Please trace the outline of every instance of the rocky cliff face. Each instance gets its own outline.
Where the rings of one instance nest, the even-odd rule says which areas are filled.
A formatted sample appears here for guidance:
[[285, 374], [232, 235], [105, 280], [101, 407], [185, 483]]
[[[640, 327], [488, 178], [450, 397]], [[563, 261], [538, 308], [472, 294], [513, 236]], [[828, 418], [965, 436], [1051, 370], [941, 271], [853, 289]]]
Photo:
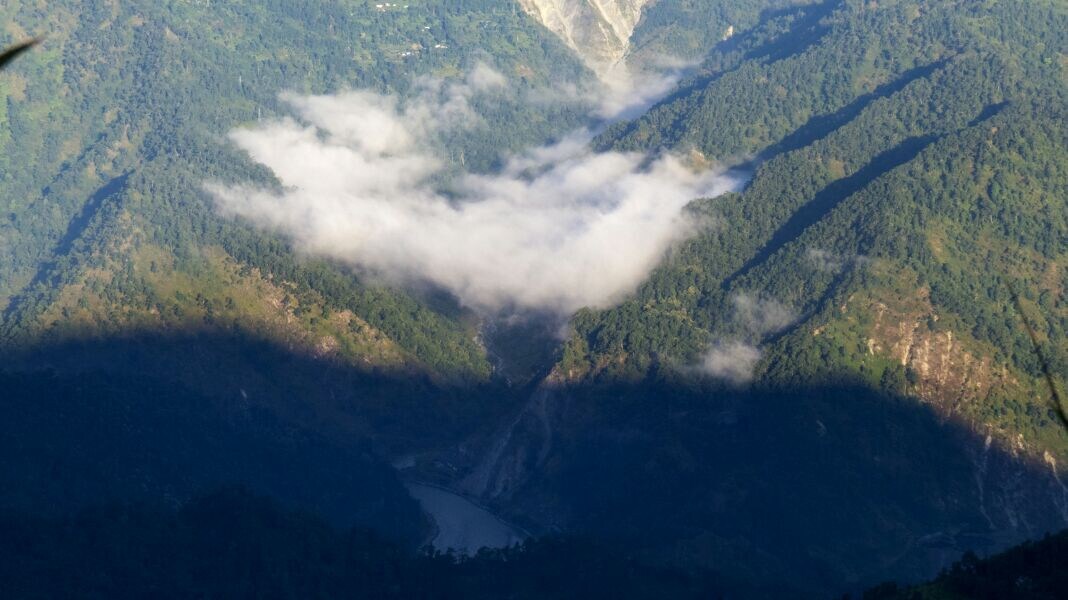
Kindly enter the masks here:
[[641, 17], [642, 9], [652, 0], [519, 0], [520, 5], [530, 14], [577, 52], [588, 66], [602, 77], [622, 62], [630, 46], [630, 38]]

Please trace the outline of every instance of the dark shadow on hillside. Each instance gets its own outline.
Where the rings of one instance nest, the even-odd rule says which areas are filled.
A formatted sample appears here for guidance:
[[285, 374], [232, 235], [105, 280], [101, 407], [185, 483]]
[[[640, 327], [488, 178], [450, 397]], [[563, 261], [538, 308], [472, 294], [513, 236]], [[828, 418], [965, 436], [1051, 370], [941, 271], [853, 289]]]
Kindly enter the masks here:
[[[12, 317], [18, 314], [28, 294], [39, 286], [52, 280], [59, 261], [70, 253], [74, 245], [83, 235], [109, 199], [114, 198], [124, 190], [130, 173], [126, 173], [112, 179], [91, 195], [79, 213], [69, 223], [66, 230], [56, 244], [48, 261], [41, 263], [34, 276], [26, 287], [24, 293], [17, 297], [5, 308], [0, 325], [9, 324]], [[43, 196], [48, 197], [47, 188]]]
[[977, 117], [968, 123], [968, 127], [974, 127], [1000, 114], [1003, 110], [1009, 106], [1009, 102], [1006, 101], [986, 106]]
[[0, 469], [0, 509], [22, 511], [44, 516], [63, 516], [90, 506], [113, 502], [148, 502], [178, 505], [195, 496], [222, 486], [240, 485], [270, 497], [288, 507], [315, 512], [340, 527], [369, 527], [400, 543], [415, 545], [422, 536], [420, 511], [403, 488], [392, 469], [373, 454], [370, 444], [356, 436], [340, 443], [309, 427], [302, 427], [252, 403], [220, 402], [179, 383], [143, 376], [98, 372], [73, 374], [48, 371], [0, 374], [0, 450], [5, 458]]
[[[795, 6], [766, 10], [762, 12], [757, 25], [718, 44], [708, 56], [717, 58], [718, 64], [713, 65], [706, 62], [696, 73], [683, 79], [670, 94], [660, 99], [645, 115], [654, 114], [657, 107], [668, 106], [698, 94], [723, 77], [736, 71], [750, 59], [767, 59], [772, 62], [802, 53], [819, 40], [826, 31], [818, 26], [818, 22], [838, 8], [841, 3], [836, 0], [827, 0], [819, 4]], [[613, 144], [634, 134], [647, 116], [611, 124], [591, 142], [595, 151], [604, 152], [613, 148]], [[760, 35], [766, 33], [765, 29], [775, 20], [794, 18], [789, 27], [768, 41], [761, 40]], [[678, 143], [677, 134], [672, 134], [675, 139], [660, 144], [660, 149], [668, 148]]]
[[131, 173], [126, 173], [120, 176], [113, 178], [91, 195], [78, 215], [73, 218], [64, 234], [57, 244], [53, 254], [61, 256], [70, 252], [75, 241], [81, 238], [86, 229], [103, 206], [105, 202], [121, 193], [125, 187]]
[[315, 356], [303, 349], [277, 342], [243, 330], [210, 329], [184, 333], [132, 333], [120, 336], [65, 339], [3, 350], [6, 370], [52, 369], [60, 373], [99, 373], [150, 378], [162, 384], [186, 387], [224, 406], [258, 406], [301, 426], [314, 426], [334, 441], [374, 434], [371, 441], [385, 452], [410, 450], [412, 444], [427, 447], [468, 434], [484, 418], [497, 416], [511, 408], [510, 400], [527, 392], [522, 389], [511, 390], [501, 380], [475, 384], [435, 380], [417, 367], [376, 367], [361, 363], [347, 363], [332, 355]]
[[837, 180], [826, 187], [791, 215], [789, 219], [776, 231], [759, 251], [737, 271], [723, 281], [722, 288], [727, 290], [733, 282], [764, 262], [787, 244], [802, 234], [806, 229], [819, 221], [836, 208], [840, 203], [884, 174], [912, 160], [926, 148], [939, 139], [937, 136], [922, 136], [906, 139], [893, 148], [878, 155], [867, 164], [850, 176]]
[[369, 367], [313, 356], [238, 330], [175, 334], [141, 334], [107, 338], [69, 339], [3, 350], [0, 374], [0, 451], [7, 459], [0, 471], [0, 507], [57, 515], [102, 502], [153, 501], [176, 503], [220, 486], [242, 485], [292, 507], [315, 512], [342, 528], [357, 524], [407, 544], [415, 544], [426, 534], [421, 514], [387, 462], [399, 453], [427, 449], [465, 439], [480, 427], [492, 427], [525, 389], [512, 389], [497, 381], [471, 385], [435, 381], [420, 371]]
[[429, 449], [465, 439], [481, 426], [489, 427], [512, 406], [509, 399], [525, 390], [513, 390], [496, 381], [474, 386], [437, 382], [416, 371], [376, 369], [313, 356], [242, 332], [215, 331], [197, 334], [143, 335], [63, 341], [4, 351], [0, 380], [0, 451], [9, 458], [0, 469], [0, 506], [60, 514], [96, 502], [158, 497], [173, 503], [221, 485], [243, 485], [295, 507], [311, 510], [342, 526], [358, 523], [415, 544], [425, 532], [420, 515], [387, 462], [398, 453]]
[[827, 136], [855, 118], [874, 101], [888, 97], [900, 91], [913, 82], [927, 77], [944, 66], [949, 61], [945, 59], [927, 65], [910, 69], [893, 81], [879, 86], [871, 92], [858, 97], [851, 103], [832, 113], [815, 116], [788, 136], [761, 152], [757, 161], [763, 162], [785, 153], [802, 148]]
[[640, 384], [574, 388], [563, 393], [575, 417], [558, 440], [556, 471], [523, 488], [531, 508], [548, 498], [560, 497], [574, 517], [571, 523], [579, 532], [622, 546], [644, 548], [654, 556], [673, 556], [672, 560], [709, 565], [743, 583], [784, 584], [795, 588], [790, 597], [827, 598], [886, 580], [913, 581], [930, 577], [969, 549], [983, 555], [1068, 526], [1068, 499], [1046, 464], [1015, 455], [964, 424], [945, 419], [919, 400], [882, 393], [859, 381], [829, 377], [811, 384], [741, 389], [677, 381], [672, 375]]
[[[884, 580], [925, 578], [968, 548], [986, 552], [1064, 525], [1059, 490], [1047, 467], [1018, 458], [913, 400], [879, 394], [859, 382], [828, 377], [783, 388], [736, 389], [680, 377], [665, 369], [645, 382], [574, 386], [554, 392], [552, 454], [500, 508], [513, 515], [550, 515], [567, 530], [629, 549], [628, 554], [727, 574], [730, 588], [758, 598], [765, 586], [789, 586], [797, 597], [819, 597]], [[339, 521], [346, 519], [411, 533], [411, 518], [397, 484], [371, 450], [405, 439], [436, 448], [461, 443], [475, 430], [494, 430], [530, 392], [494, 386], [446, 388], [407, 372], [379, 373], [305, 356], [257, 339], [221, 334], [158, 336], [62, 343], [5, 360], [8, 367], [53, 367], [55, 374], [2, 374], [1, 449], [9, 459], [1, 470], [4, 506], [60, 511], [99, 501], [160, 498], [176, 503], [209, 486], [238, 484]], [[903, 372], [886, 386], [905, 386]], [[762, 597], [783, 597], [781, 588]]]
[[[804, 46], [791, 43], [794, 34], [799, 30], [811, 27], [817, 21], [832, 12], [840, 4], [834, 0], [829, 0], [819, 5], [785, 7], [778, 9], [767, 9], [762, 11], [757, 24], [751, 28], [717, 44], [708, 56], [718, 55], [731, 66], [692, 76], [682, 81], [671, 94], [660, 100], [657, 104], [667, 104], [680, 99], [706, 87], [727, 74], [734, 71], [747, 60], [783, 54], [786, 48], [797, 46], [798, 52], [803, 51]], [[792, 25], [768, 42], [761, 42], [759, 35], [764, 33], [769, 24], [777, 19], [793, 18], [797, 20]]]
[[820, 41], [830, 28], [820, 24], [824, 18], [830, 16], [842, 3], [837, 0], [827, 0], [821, 3], [789, 7], [768, 11], [762, 14], [761, 24], [777, 19], [792, 18], [785, 32], [775, 37], [772, 41], [747, 51], [744, 56], [747, 60], [763, 60], [769, 64], [803, 53]]
[[696, 576], [677, 570], [643, 565], [624, 550], [577, 539], [533, 540], [521, 547], [483, 552], [474, 557], [413, 553], [362, 529], [343, 530], [329, 526], [315, 515], [284, 510], [270, 500], [241, 489], [224, 489], [194, 500], [181, 507], [124, 504], [93, 509], [68, 519], [37, 519], [0, 513], [0, 594], [14, 598], [240, 598], [322, 598], [498, 600], [502, 598], [582, 598], [704, 600], [722, 597], [711, 577]]

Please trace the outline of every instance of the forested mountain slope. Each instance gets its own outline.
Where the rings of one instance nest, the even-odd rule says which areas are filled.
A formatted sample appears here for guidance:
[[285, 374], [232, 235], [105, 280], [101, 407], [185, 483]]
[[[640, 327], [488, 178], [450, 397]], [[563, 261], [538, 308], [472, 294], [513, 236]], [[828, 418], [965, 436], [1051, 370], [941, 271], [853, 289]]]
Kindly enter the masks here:
[[[234, 2], [215, 2], [32, 3], [8, 2], [0, 9], [5, 41], [44, 35], [47, 41], [0, 74], [0, 344], [3, 354], [5, 447], [16, 460], [5, 462], [3, 506], [61, 512], [97, 502], [136, 500], [178, 502], [216, 486], [240, 483], [345, 525], [360, 522], [409, 545], [422, 540], [427, 524], [379, 454], [379, 442], [435, 444], [498, 414], [507, 404], [477, 336], [476, 324], [450, 301], [362, 283], [349, 269], [300, 256], [287, 241], [218, 215], [203, 187], [205, 180], [272, 180], [225, 144], [221, 134], [239, 125], [276, 117], [284, 90], [324, 93], [354, 86], [406, 94], [415, 86], [460, 78], [482, 62], [509, 75], [523, 91], [586, 77], [582, 65], [557, 41], [515, 10], [495, 2], [430, 2], [384, 11], [367, 2]], [[521, 126], [486, 126], [470, 138], [443, 141], [442, 158], [486, 169], [503, 150], [539, 140], [582, 117], [587, 107], [557, 102], [525, 111]], [[520, 107], [506, 100], [479, 109], [489, 123], [509, 120]]]
[[494, 2], [425, 2], [382, 10], [370, 2], [261, 3], [239, 2], [118, 3], [6, 3], [0, 12], [7, 39], [44, 35], [47, 41], [0, 76], [0, 302], [3, 375], [6, 464], [2, 505], [54, 514], [105, 501], [158, 500], [177, 502], [219, 485], [238, 483], [346, 525], [357, 522], [407, 544], [422, 540], [426, 525], [393, 473], [369, 447], [431, 447], [497, 420], [515, 393], [490, 380], [490, 365], [473, 319], [446, 297], [412, 294], [360, 281], [348, 269], [300, 256], [287, 241], [217, 215], [202, 187], [206, 180], [271, 180], [224, 144], [220, 134], [234, 127], [279, 116], [282, 90], [321, 93], [359, 87], [404, 95], [419, 87], [462, 78], [483, 63], [509, 78], [520, 93], [475, 106], [487, 124], [470, 136], [441, 140], [441, 158], [477, 169], [489, 169], [502, 154], [568, 129], [590, 109], [579, 100], [534, 104], [515, 99], [588, 78], [578, 59], [514, 7]]
[[[515, 93], [472, 101], [485, 126], [433, 141], [432, 153], [454, 168], [491, 173], [507, 152], [550, 140], [589, 120], [591, 106], [581, 87], [594, 79], [578, 57], [515, 4], [478, 0], [376, 6], [365, 2], [233, 2], [48, 3], [13, 2], [0, 9], [7, 40], [47, 33], [46, 44], [0, 76], [0, 298], [2, 329], [3, 442], [21, 467], [5, 467], [3, 508], [48, 507], [51, 514], [103, 500], [182, 502], [229, 479], [342, 524], [377, 525], [408, 545], [428, 531], [381, 456], [405, 457], [405, 475], [460, 491], [532, 532], [583, 535], [626, 549], [628, 560], [690, 573], [678, 588], [689, 593], [713, 570], [716, 589], [752, 596], [824, 597], [891, 579], [922, 581], [970, 550], [987, 553], [1068, 525], [1068, 439], [1041, 363], [1062, 391], [1068, 371], [1068, 206], [1068, 8], [1060, 0], [824, 0], [663, 0], [647, 5], [630, 41], [634, 65], [703, 59], [671, 94], [638, 119], [607, 126], [593, 142], [598, 150], [681, 154], [691, 166], [738, 166], [753, 173], [744, 191], [695, 201], [688, 209], [696, 232], [677, 245], [637, 292], [610, 309], [584, 309], [561, 323], [519, 319], [494, 322], [439, 290], [390, 286], [296, 251], [294, 242], [217, 213], [204, 183], [278, 183], [222, 139], [233, 128], [287, 115], [278, 92], [327, 93], [362, 87], [404, 97], [428, 86], [445, 94], [483, 64], [503, 75]], [[180, 521], [188, 515], [153, 514], [148, 520]]]
[[[234, 398], [244, 389], [257, 402], [288, 401], [301, 393], [299, 383], [288, 389], [272, 376], [286, 368], [243, 359], [242, 340], [273, 345], [366, 372], [388, 373], [415, 381], [486, 383], [491, 371], [474, 326], [448, 299], [425, 301], [401, 292], [359, 282], [348, 270], [299, 257], [286, 241], [217, 215], [202, 186], [206, 180], [270, 180], [224, 144], [219, 134], [241, 124], [275, 116], [282, 90], [323, 92], [358, 86], [403, 94], [423, 77], [459, 77], [484, 60], [530, 90], [553, 81], [582, 79], [583, 69], [562, 45], [520, 13], [492, 2], [433, 2], [383, 11], [366, 2], [260, 3], [55, 3], [45, 12], [32, 3], [7, 3], [0, 14], [12, 38], [44, 34], [48, 41], [2, 77], [4, 96], [0, 150], [4, 211], [0, 237], [4, 345], [9, 365], [21, 355], [29, 367], [50, 362], [57, 367], [126, 369], [130, 365], [107, 357], [109, 346], [138, 348], [141, 373], [179, 380], [210, 395]], [[447, 159], [489, 166], [503, 149], [535, 141], [572, 123], [585, 109], [564, 104], [545, 105], [540, 112], [524, 106], [523, 126], [496, 127], [519, 109], [506, 101], [488, 106], [478, 139], [452, 140], [441, 149]], [[173, 337], [189, 339], [195, 351], [174, 351]]]
[[[27, 3], [10, 3], [0, 14], [12, 39], [44, 34], [48, 41], [0, 80], [5, 94], [2, 139], [4, 218], [0, 224], [0, 303], [3, 307], [2, 342], [9, 366], [131, 371], [176, 380], [211, 396], [249, 395], [255, 402], [307, 412], [306, 405], [333, 405], [366, 433], [365, 417], [351, 419], [351, 403], [406, 431], [381, 422], [370, 429], [428, 443], [427, 435], [450, 436], [488, 415], [482, 402], [460, 409], [454, 401], [473, 395], [464, 386], [490, 386], [472, 396], [502, 398], [507, 392], [495, 389], [477, 318], [437, 292], [413, 293], [362, 281], [346, 268], [298, 255], [291, 242], [218, 215], [203, 187], [206, 181], [272, 181], [221, 139], [222, 131], [285, 115], [280, 92], [328, 93], [352, 87], [404, 95], [460, 80], [483, 63], [508, 78], [513, 94], [471, 100], [485, 125], [444, 138], [435, 150], [444, 160], [475, 170], [490, 169], [507, 153], [566, 131], [584, 119], [590, 107], [582, 95], [559, 93], [593, 78], [563, 44], [514, 6], [491, 2], [421, 2], [406, 8], [361, 2], [310, 2], [300, 6], [240, 2], [200, 3], [55, 4], [46, 13]], [[244, 358], [264, 344], [339, 366], [337, 385], [318, 385], [314, 361], [280, 366]], [[372, 385], [352, 384], [367, 374]], [[426, 423], [413, 435], [412, 421]], [[526, 370], [545, 371], [547, 363]]]
[[[557, 76], [575, 78], [580, 69], [559, 45], [509, 10], [480, 5], [426, 5], [411, 11], [378, 11], [371, 4], [320, 2], [299, 6], [238, 3], [105, 4], [56, 6], [46, 15], [20, 3], [9, 4], [2, 17], [12, 31], [49, 35], [49, 43], [20, 65], [20, 72], [6, 76], [5, 179], [4, 268], [5, 326], [10, 334], [51, 329], [54, 321], [42, 316], [47, 307], [88, 310], [88, 321], [106, 326], [115, 322], [96, 313], [91, 297], [70, 298], [80, 307], [56, 301], [71, 284], [86, 286], [94, 297], [110, 285], [109, 305], [159, 304], [153, 298], [122, 301], [119, 296], [143, 296], [154, 287], [144, 279], [170, 279], [167, 262], [201, 280], [196, 269], [225, 273], [223, 254], [209, 255], [213, 246], [267, 277], [277, 274], [298, 287], [311, 277], [332, 277], [328, 267], [296, 267], [283, 243], [216, 219], [199, 187], [206, 177], [225, 179], [249, 176], [249, 166], [219, 142], [218, 133], [241, 123], [271, 116], [279, 105], [277, 94], [287, 89], [328, 91], [343, 87], [408, 88], [419, 73], [442, 75], [461, 73], [486, 51], [498, 50], [499, 68], [545, 80], [551, 63]], [[463, 332], [395, 294], [360, 291], [353, 300], [353, 291], [337, 290], [331, 304], [365, 313], [377, 329], [386, 328], [404, 346], [409, 356], [433, 369], [448, 370], [440, 355], [450, 344], [469, 357], [459, 370], [476, 377], [485, 375], [485, 366]], [[474, 148], [472, 160], [492, 161], [499, 149], [522, 142], [524, 135], [487, 128], [481, 159]], [[525, 119], [535, 139], [559, 127], [552, 120], [568, 116], [546, 114]], [[101, 278], [88, 275], [86, 261], [104, 262], [115, 256], [126, 265], [99, 265]], [[178, 300], [180, 307], [199, 319], [197, 303]], [[117, 269], [132, 270], [121, 284], [110, 275]], [[107, 246], [131, 245], [126, 251], [106, 253]], [[75, 325], [87, 319], [67, 318], [60, 325]], [[255, 278], [243, 273], [244, 284], [255, 285]], [[157, 246], [172, 257], [151, 255]]]
[[[868, 381], [959, 411], [1011, 436], [1020, 434], [1064, 458], [1065, 445], [1036, 353], [1012, 301], [1013, 289], [1020, 293], [1027, 320], [1035, 324], [1054, 373], [1068, 373], [1068, 306], [1063, 302], [1068, 225], [1066, 221], [1065, 36], [1060, 33], [1068, 13], [1060, 4], [999, 2], [976, 5], [902, 2], [879, 5], [829, 3], [799, 10], [797, 33], [762, 43], [795, 52], [781, 59], [751, 59], [723, 73], [712, 67], [702, 78], [714, 80], [604, 137], [605, 146], [656, 143], [693, 150], [718, 159], [747, 154], [760, 156], [753, 182], [743, 195], [697, 206], [722, 224], [679, 250], [634, 299], [615, 310], [578, 316], [568, 361], [582, 354], [587, 360], [562, 363], [569, 372], [600, 371], [613, 354], [626, 357], [611, 373], [639, 372], [655, 361], [690, 361], [713, 338], [739, 338], [752, 334], [738, 318], [740, 298], [765, 298], [787, 308], [794, 319], [774, 332], [756, 332], [755, 342], [766, 342], [768, 352], [757, 372], [780, 383], [821, 380], [837, 368]], [[727, 49], [709, 62], [729, 62], [737, 52], [763, 57], [764, 51]], [[1012, 369], [1007, 389], [998, 388], [993, 372]], [[747, 101], [733, 102], [715, 94], [745, 94]], [[755, 102], [768, 104], [746, 119]], [[645, 129], [670, 136], [647, 139]], [[967, 381], [947, 380], [950, 370]]]
[[[719, 46], [702, 70], [646, 116], [609, 129], [597, 142], [605, 149], [667, 148], [707, 159], [754, 164], [754, 179], [744, 192], [693, 205], [709, 225], [705, 232], [680, 246], [634, 297], [607, 311], [580, 311], [549, 383], [556, 388], [520, 429], [525, 437], [492, 466], [483, 492], [530, 515], [568, 515], [555, 523], [662, 548], [662, 556], [686, 555], [703, 564], [761, 565], [749, 576], [807, 583], [918, 576], [965, 548], [994, 548], [1065, 526], [1068, 506], [1062, 471], [1068, 456], [1068, 439], [1038, 357], [1046, 356], [1058, 388], [1064, 389], [1068, 349], [1065, 290], [1068, 139], [1064, 117], [1068, 11], [1055, 2], [846, 2], [820, 3], [766, 13], [764, 23]], [[1024, 319], [1036, 329], [1041, 352], [1033, 348]]]
[[672, 60], [699, 63], [705, 59], [714, 46], [733, 37], [737, 33], [748, 31], [777, 11], [784, 11], [796, 6], [812, 4], [811, 0], [672, 0], [655, 2], [647, 5], [630, 41], [628, 60], [631, 64], [655, 63], [668, 57]]

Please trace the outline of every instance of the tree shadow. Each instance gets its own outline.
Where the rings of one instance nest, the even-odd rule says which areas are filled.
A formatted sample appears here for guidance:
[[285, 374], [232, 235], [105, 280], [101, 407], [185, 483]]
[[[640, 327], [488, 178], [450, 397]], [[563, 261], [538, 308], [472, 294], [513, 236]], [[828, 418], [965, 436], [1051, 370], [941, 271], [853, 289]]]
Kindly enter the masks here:
[[[914, 68], [904, 72], [895, 80], [877, 87], [873, 91], [858, 97], [851, 103], [832, 113], [812, 117], [808, 122], [778, 142], [761, 152], [757, 161], [763, 162], [785, 153], [802, 148], [825, 137], [854, 119], [873, 102], [879, 99], [888, 97], [900, 91], [913, 82], [927, 77], [947, 64], [948, 58], [930, 64]], [[981, 121], [990, 116], [985, 117], [981, 115], [976, 121]]]
[[941, 136], [928, 135], [909, 138], [876, 156], [867, 164], [849, 176], [836, 180], [819, 192], [794, 212], [772, 235], [762, 248], [739, 269], [723, 281], [722, 288], [727, 290], [733, 282], [764, 262], [786, 245], [798, 237], [809, 227], [821, 220], [846, 199], [864, 188], [880, 176], [914, 159], [929, 146], [938, 140]]
[[[0, 324], [10, 324], [12, 318], [19, 313], [30, 294], [40, 286], [47, 283], [55, 284], [54, 278], [61, 262], [72, 250], [77, 242], [82, 239], [88, 229], [106, 205], [107, 201], [118, 196], [125, 190], [126, 183], [131, 173], [127, 172], [108, 181], [90, 196], [79, 213], [69, 223], [64, 233], [59, 239], [50, 254], [51, 258], [39, 265], [33, 277], [22, 293], [15, 297], [4, 310]], [[46, 187], [42, 196], [48, 198], [49, 191]]]
[[[785, 31], [768, 42], [744, 52], [745, 60], [763, 60], [768, 64], [801, 54], [819, 42], [830, 29], [820, 22], [831, 14], [843, 4], [837, 0], [828, 0], [814, 4], [793, 6], [765, 11], [761, 17], [761, 25], [773, 20], [787, 18], [791, 19]], [[744, 37], [740, 42], [745, 42]]]
[[1009, 106], [1010, 102], [1006, 101], [986, 106], [977, 117], [968, 123], [968, 127], [974, 127], [1000, 114], [1003, 110]]
[[[794, 6], [764, 10], [754, 27], [717, 44], [708, 57], [718, 56], [725, 64], [715, 68], [706, 64], [695, 73], [683, 79], [670, 94], [660, 99], [645, 115], [653, 114], [656, 108], [673, 104], [699, 93], [723, 77], [736, 71], [750, 59], [765, 59], [770, 63], [802, 53], [820, 40], [827, 30], [818, 23], [842, 4], [837, 0], [828, 0], [818, 4]], [[639, 118], [611, 124], [592, 141], [593, 149], [601, 152], [610, 150], [615, 142], [635, 133], [642, 121], [648, 117], [644, 116]], [[787, 28], [768, 41], [762, 41], [760, 37], [769, 24], [778, 19], [793, 19]], [[670, 147], [670, 143], [663, 143], [661, 147]]]

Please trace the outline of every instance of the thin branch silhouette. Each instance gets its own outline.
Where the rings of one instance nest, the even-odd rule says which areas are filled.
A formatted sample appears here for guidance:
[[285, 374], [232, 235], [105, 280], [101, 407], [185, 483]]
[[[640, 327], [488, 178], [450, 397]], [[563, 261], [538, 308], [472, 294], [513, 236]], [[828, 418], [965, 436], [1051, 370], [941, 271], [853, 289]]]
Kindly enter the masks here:
[[7, 65], [20, 55], [37, 45], [42, 41], [41, 38], [34, 38], [11, 47], [0, 53], [0, 70], [4, 69]]
[[1043, 352], [1035, 330], [1024, 312], [1021, 300], [1014, 283], [1010, 282], [1007, 286], [1014, 303], [1017, 312], [1030, 338], [1044, 376], [1049, 386], [1054, 409], [1062, 425], [1068, 430], [1068, 416], [1064, 410], [1063, 403], [1048, 361]]

